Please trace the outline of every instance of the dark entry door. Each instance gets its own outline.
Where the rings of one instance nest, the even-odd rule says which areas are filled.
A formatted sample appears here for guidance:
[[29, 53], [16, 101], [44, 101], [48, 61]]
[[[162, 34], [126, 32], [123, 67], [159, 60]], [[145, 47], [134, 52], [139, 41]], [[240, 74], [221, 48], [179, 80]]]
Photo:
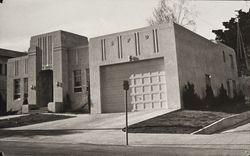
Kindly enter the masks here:
[[38, 95], [37, 93], [38, 98], [36, 99], [38, 99], [37, 103], [39, 107], [47, 107], [47, 106], [49, 102], [53, 102], [53, 71], [51, 70], [44, 70], [39, 73], [38, 84], [39, 82], [39, 89], [37, 91]]

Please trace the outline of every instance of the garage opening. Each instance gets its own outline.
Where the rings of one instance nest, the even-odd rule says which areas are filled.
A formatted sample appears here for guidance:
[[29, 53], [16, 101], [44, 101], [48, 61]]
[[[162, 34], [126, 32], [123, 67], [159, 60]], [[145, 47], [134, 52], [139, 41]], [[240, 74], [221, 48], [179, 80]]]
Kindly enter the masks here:
[[133, 62], [111, 65], [101, 67], [101, 99], [102, 113], [124, 112], [125, 110], [123, 85], [122, 87], [123, 80], [130, 80], [130, 87], [128, 95], [129, 108], [128, 106], [129, 111], [140, 111], [145, 110], [167, 108], [166, 97], [166, 81], [164, 67], [164, 58], [156, 58], [158, 59], [153, 59]]

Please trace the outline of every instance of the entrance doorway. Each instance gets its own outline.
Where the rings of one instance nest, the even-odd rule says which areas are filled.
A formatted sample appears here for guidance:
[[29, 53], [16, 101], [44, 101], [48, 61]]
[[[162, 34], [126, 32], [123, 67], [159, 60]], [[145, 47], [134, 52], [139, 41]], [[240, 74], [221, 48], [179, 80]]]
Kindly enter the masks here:
[[43, 70], [39, 72], [38, 82], [39, 88], [37, 90], [37, 103], [38, 107], [47, 107], [47, 106], [49, 102], [53, 102], [53, 71], [51, 70]]

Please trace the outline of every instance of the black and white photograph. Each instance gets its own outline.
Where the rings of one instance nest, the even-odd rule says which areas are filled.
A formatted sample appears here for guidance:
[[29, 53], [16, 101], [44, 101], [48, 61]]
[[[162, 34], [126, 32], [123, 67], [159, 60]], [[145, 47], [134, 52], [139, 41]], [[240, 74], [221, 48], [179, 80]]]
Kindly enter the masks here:
[[0, 156], [250, 156], [250, 1], [246, 0], [0, 0]]

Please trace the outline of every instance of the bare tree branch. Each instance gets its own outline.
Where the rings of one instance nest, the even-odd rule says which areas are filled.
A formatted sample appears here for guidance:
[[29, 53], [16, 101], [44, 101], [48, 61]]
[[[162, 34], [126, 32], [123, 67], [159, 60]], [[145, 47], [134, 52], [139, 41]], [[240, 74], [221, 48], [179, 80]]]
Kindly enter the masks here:
[[172, 21], [184, 26], [192, 30], [195, 30], [196, 28], [196, 21], [195, 21], [198, 14], [198, 12], [192, 7], [194, 6], [190, 6], [188, 0], [160, 0], [158, 6], [155, 8], [154, 9], [152, 17], [148, 18], [147, 21], [149, 25], [161, 24], [166, 22], [170, 22]]

